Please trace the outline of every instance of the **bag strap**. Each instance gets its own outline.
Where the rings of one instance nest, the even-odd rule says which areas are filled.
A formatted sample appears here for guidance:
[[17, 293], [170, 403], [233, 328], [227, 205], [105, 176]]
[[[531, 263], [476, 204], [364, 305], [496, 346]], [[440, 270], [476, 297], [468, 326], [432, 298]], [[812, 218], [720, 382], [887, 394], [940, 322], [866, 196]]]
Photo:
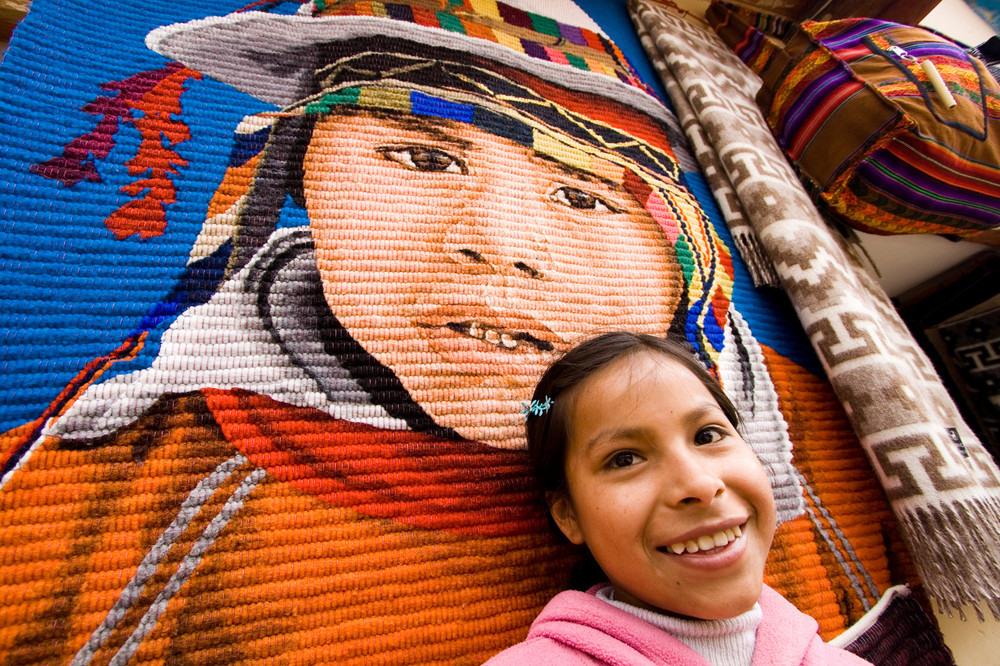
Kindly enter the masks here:
[[706, 11], [706, 18], [720, 37], [749, 68], [760, 76], [764, 83], [756, 99], [763, 109], [770, 108], [774, 94], [773, 88], [791, 63], [792, 58], [785, 50], [786, 43], [800, 31], [800, 25], [794, 21], [768, 12], [753, 10], [721, 0], [713, 0]]
[[756, 72], [767, 66], [774, 54], [780, 52], [789, 38], [798, 30], [799, 24], [786, 18], [763, 11], [753, 10], [721, 0], [713, 0], [706, 11], [706, 19], [727, 45], [732, 49]]

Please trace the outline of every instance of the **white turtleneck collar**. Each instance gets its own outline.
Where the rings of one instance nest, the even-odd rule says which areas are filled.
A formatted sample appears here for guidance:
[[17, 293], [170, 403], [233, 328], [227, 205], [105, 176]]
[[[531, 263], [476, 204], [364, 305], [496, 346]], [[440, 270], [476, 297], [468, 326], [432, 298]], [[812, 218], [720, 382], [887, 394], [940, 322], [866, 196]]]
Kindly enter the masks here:
[[758, 603], [752, 609], [736, 617], [722, 620], [703, 620], [687, 619], [641, 608], [615, 599], [612, 586], [607, 586], [595, 593], [598, 598], [646, 622], [663, 630], [701, 655], [714, 666], [751, 666], [756, 640], [756, 632], [762, 617], [762, 611]]

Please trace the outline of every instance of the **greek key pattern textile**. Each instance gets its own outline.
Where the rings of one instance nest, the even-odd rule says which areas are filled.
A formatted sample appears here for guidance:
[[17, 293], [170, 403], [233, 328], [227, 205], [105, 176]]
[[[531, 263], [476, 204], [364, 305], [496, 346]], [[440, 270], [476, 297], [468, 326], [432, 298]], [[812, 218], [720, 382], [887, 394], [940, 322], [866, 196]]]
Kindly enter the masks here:
[[[695, 111], [688, 102], [670, 68], [663, 60], [662, 55], [654, 47], [644, 24], [636, 20], [635, 27], [670, 97], [671, 102], [689, 140], [696, 158], [709, 184], [736, 245], [757, 286], [779, 286], [779, 281], [769, 258], [761, 246], [755, 232], [747, 219], [725, 170], [707, 137]], [[751, 72], [751, 77], [733, 77], [733, 70], [719, 68], [716, 74], [726, 78], [730, 85], [751, 87], [759, 78]]]
[[905, 327], [883, 290], [847, 251], [841, 238], [828, 229], [777, 146], [755, 103], [754, 76], [715, 34], [650, 1], [633, 0], [629, 7], [650, 36], [647, 42], [662, 58], [699, 121], [774, 266], [892, 504], [919, 573], [931, 596], [950, 612], [968, 603], [1000, 613], [1000, 477], [994, 462], [962, 419], [927, 359]]

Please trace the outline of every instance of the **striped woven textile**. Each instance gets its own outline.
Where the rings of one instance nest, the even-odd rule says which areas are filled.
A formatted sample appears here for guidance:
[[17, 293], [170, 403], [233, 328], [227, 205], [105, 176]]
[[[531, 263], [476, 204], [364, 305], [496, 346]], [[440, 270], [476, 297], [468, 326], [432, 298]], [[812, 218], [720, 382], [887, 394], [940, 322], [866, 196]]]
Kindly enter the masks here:
[[[874, 19], [852, 19], [827, 23], [805, 22], [800, 28], [718, 2], [709, 13], [722, 37], [765, 83], [757, 99], [775, 136], [817, 198], [848, 223], [872, 233], [923, 233], [946, 234], [984, 241], [991, 236], [981, 234], [1000, 225], [1000, 86], [982, 63], [967, 54], [962, 47], [928, 31]], [[933, 88], [921, 62], [932, 62], [957, 104], [951, 109]]]

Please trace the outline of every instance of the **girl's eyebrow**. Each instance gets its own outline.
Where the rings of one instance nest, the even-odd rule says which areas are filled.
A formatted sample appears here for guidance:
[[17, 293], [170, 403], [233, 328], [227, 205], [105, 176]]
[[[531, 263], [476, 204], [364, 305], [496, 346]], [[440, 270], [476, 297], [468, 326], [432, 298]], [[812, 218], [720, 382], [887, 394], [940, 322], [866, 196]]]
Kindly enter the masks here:
[[641, 437], [642, 428], [626, 427], [624, 428], [608, 428], [600, 431], [586, 442], [584, 446], [584, 451], [590, 451], [600, 443], [607, 440], [624, 439], [637, 439]]
[[[588, 452], [603, 441], [617, 439], [637, 439], [644, 438], [644, 427], [611, 427], [603, 429], [587, 440], [583, 450]], [[692, 424], [710, 417], [721, 416], [725, 418], [725, 413], [719, 405], [712, 401], [703, 403], [681, 415], [682, 422], [686, 424]]]
[[698, 421], [707, 417], [726, 414], [723, 409], [714, 401], [704, 403], [684, 414], [684, 420], [691, 422]]

